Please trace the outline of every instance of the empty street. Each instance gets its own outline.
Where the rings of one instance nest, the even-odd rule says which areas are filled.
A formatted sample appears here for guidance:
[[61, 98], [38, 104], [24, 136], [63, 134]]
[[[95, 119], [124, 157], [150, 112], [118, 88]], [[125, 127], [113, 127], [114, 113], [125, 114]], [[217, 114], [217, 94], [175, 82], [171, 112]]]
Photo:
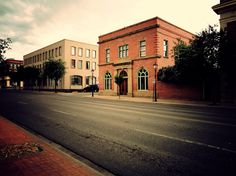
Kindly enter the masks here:
[[26, 127], [59, 144], [115, 175], [126, 176], [153, 176], [178, 175], [182, 176], [193, 175], [231, 175], [235, 175], [236, 159], [236, 109], [232, 108], [224, 108], [219, 106], [170, 104], [152, 103], [150, 98], [150, 103], [132, 102], [117, 100], [111, 100], [101, 99], [88, 97], [84, 97], [83, 94], [59, 93], [20, 91], [9, 90], [7, 91], [2, 90], [0, 93], [0, 115]]

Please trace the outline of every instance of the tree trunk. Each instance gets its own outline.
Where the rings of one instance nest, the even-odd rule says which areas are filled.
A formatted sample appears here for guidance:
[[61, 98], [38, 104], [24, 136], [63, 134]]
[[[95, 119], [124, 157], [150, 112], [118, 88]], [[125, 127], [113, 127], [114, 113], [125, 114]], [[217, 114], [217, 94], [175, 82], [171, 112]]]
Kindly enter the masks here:
[[55, 90], [54, 90], [56, 94], [57, 92], [57, 80], [55, 80]]

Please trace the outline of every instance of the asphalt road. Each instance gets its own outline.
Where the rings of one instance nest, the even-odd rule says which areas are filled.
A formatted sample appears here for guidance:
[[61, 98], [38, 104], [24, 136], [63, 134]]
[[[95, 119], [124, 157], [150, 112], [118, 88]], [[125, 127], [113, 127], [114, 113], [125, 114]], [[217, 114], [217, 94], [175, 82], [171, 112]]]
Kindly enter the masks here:
[[105, 100], [92, 98], [87, 98], [80, 95], [31, 92], [0, 91], [0, 114], [9, 119], [17, 122], [66, 147], [74, 152], [116, 175], [125, 176], [164, 176], [175, 175], [186, 176], [208, 176], [213, 175], [236, 176], [236, 109], [202, 106], [172, 105]]

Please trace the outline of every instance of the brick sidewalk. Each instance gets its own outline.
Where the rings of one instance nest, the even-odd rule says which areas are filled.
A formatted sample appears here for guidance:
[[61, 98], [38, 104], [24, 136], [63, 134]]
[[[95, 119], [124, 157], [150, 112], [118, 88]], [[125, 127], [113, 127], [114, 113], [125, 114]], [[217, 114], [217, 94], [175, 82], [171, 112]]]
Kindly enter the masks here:
[[102, 175], [94, 170], [83, 164], [78, 162], [74, 159], [62, 152], [54, 148], [43, 140], [31, 134], [25, 130], [4, 118], [0, 117], [0, 176], [89, 176]]

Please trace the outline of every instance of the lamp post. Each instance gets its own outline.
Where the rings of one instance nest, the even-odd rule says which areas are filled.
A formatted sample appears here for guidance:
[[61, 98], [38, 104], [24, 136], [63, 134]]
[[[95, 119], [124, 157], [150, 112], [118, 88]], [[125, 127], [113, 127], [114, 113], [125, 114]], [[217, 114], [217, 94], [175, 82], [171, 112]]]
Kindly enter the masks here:
[[154, 100], [156, 103], [157, 99], [157, 92], [156, 88], [157, 76], [157, 67], [158, 67], [157, 63], [155, 63], [153, 64], [155, 76], [154, 81]]
[[92, 74], [92, 88], [91, 86], [92, 97], [94, 97], [94, 93], [93, 80], [94, 69], [91, 70]]

